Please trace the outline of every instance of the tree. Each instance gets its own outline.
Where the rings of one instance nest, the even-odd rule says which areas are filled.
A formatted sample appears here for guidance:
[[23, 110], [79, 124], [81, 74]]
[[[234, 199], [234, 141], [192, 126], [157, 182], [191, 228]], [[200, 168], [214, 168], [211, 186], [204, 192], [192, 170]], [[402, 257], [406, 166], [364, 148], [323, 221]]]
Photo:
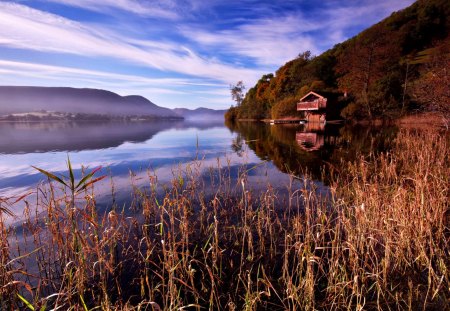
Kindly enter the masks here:
[[391, 72], [397, 63], [400, 53], [400, 46], [395, 43], [395, 35], [389, 32], [389, 30], [381, 24], [378, 24], [365, 31], [356, 37], [348, 42], [345, 50], [338, 59], [336, 67], [336, 71], [338, 75], [338, 85], [341, 90], [348, 90], [355, 97], [356, 103], [362, 110], [362, 114], [371, 119], [378, 116], [377, 111], [384, 103], [373, 99], [381, 97], [377, 84]]
[[426, 110], [440, 114], [444, 123], [448, 128], [450, 121], [450, 44], [444, 44], [438, 48], [425, 50], [424, 57], [418, 60], [423, 63], [422, 74], [420, 78], [414, 82], [412, 89], [413, 97], [423, 105]]
[[236, 85], [230, 85], [230, 89], [232, 98], [236, 103], [238, 108], [241, 104], [244, 98], [244, 93], [245, 87], [242, 81], [238, 81]]
[[289, 97], [280, 101], [273, 106], [271, 110], [272, 118], [277, 119], [289, 117], [298, 117], [301, 115], [300, 114], [297, 110], [297, 105], [298, 99], [294, 97]]

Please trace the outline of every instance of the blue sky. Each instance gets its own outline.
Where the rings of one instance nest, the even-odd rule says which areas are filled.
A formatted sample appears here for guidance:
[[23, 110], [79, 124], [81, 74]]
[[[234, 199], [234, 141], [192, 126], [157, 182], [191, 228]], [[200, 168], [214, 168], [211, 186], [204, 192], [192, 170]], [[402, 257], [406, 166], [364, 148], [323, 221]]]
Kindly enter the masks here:
[[300, 0], [271, 1], [257, 0], [79, 0], [21, 0], [13, 2], [0, 0], [0, 85], [68, 86], [106, 89], [124, 95], [136, 94], [144, 96], [158, 105], [173, 108], [177, 107], [196, 108], [201, 106], [216, 109], [228, 108], [232, 103], [228, 86], [242, 79], [247, 87], [251, 87], [263, 74], [274, 72], [277, 68], [307, 49], [317, 55], [413, 2], [412, 0], [324, 0], [320, 1]]

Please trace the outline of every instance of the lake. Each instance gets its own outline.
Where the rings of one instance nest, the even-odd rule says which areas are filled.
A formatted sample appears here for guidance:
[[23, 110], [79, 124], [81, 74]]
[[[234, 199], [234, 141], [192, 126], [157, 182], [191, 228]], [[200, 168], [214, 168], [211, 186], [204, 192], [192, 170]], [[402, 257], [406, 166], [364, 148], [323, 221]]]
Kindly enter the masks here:
[[[98, 207], [107, 209], [115, 204], [125, 206], [132, 201], [135, 189], [149, 189], [149, 177], [157, 176], [158, 187], [162, 190], [181, 174], [185, 176], [194, 171], [205, 185], [205, 190], [214, 192], [219, 179], [225, 175], [233, 186], [239, 185], [238, 178], [244, 174], [249, 188], [255, 192], [267, 189], [268, 185], [283, 193], [296, 182], [300, 182], [306, 172], [317, 183], [319, 191], [326, 191], [326, 170], [323, 165], [341, 166], [341, 161], [351, 161], [359, 154], [367, 153], [371, 150], [386, 150], [397, 131], [393, 128], [378, 129], [337, 125], [318, 126], [308, 125], [270, 125], [262, 123], [246, 122], [226, 126], [221, 122], [160, 121], [156, 122], [94, 122], [0, 123], [0, 196], [11, 197], [30, 192], [36, 193], [37, 186], [47, 179], [31, 165], [54, 173], [67, 175], [67, 156], [71, 160], [77, 179], [82, 175], [82, 167], [90, 169], [102, 166], [101, 174], [110, 176], [94, 186]], [[12, 207], [13, 212], [20, 216], [24, 206], [19, 203]], [[32, 193], [26, 200], [33, 203], [34, 197]]]

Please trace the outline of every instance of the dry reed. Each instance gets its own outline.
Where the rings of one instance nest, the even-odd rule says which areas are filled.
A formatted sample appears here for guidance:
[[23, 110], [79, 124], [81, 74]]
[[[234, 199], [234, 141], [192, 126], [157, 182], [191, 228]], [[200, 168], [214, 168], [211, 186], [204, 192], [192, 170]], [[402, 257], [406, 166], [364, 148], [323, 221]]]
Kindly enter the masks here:
[[[96, 210], [95, 192], [91, 187], [84, 190], [83, 197], [74, 201], [70, 194], [58, 197], [52, 184], [40, 189], [37, 204], [47, 212], [32, 218], [28, 209], [23, 227], [11, 228], [6, 226], [0, 213], [1, 254], [0, 279], [0, 309], [5, 310], [25, 309], [104, 310], [261, 310], [295, 310], [432, 309], [441, 310], [450, 308], [449, 177], [449, 154], [447, 136], [436, 133], [416, 133], [401, 131], [391, 152], [365, 156], [351, 163], [342, 163], [341, 169], [327, 168], [331, 195], [323, 197], [314, 189], [314, 182], [306, 179], [302, 187], [289, 189], [289, 198], [282, 198], [269, 184], [266, 191], [258, 193], [251, 190], [244, 170], [235, 189], [225, 166], [217, 178], [211, 170], [211, 179], [217, 191], [211, 196], [204, 192], [199, 161], [184, 170], [175, 170], [172, 184], [161, 199], [156, 193], [157, 176], [149, 172], [149, 190], [134, 188], [134, 208], [140, 212], [132, 216], [117, 207], [102, 215]], [[34, 261], [36, 268], [29, 268]]]

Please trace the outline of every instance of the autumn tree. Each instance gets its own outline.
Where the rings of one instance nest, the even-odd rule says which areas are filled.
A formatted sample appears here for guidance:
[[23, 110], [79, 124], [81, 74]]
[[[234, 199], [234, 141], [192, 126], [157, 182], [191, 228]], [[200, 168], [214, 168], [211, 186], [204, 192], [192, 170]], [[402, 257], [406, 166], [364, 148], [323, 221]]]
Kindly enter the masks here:
[[398, 58], [400, 51], [398, 45], [394, 44], [386, 28], [381, 25], [376, 25], [348, 42], [344, 53], [339, 56], [336, 68], [337, 73], [340, 77], [338, 80], [338, 84], [341, 90], [348, 90], [355, 98], [356, 102], [369, 119], [376, 116], [377, 107], [384, 104], [374, 99], [382, 97], [378, 93], [383, 90], [376, 86], [395, 63], [396, 55]]
[[277, 119], [285, 118], [290, 117], [296, 118], [300, 116], [300, 114], [297, 110], [297, 105], [298, 99], [294, 97], [289, 97], [282, 100], [274, 105], [271, 110], [271, 114], [272, 118]]
[[[300, 53], [296, 58], [284, 64], [273, 74], [264, 75], [244, 96], [239, 91], [241, 85], [231, 86], [232, 95], [239, 107], [229, 113], [239, 118], [258, 119], [270, 117], [273, 107], [285, 99], [292, 98], [300, 98], [309, 91], [313, 90], [321, 93], [342, 94], [333, 101], [332, 106], [343, 110], [338, 113], [348, 119], [394, 118], [416, 108], [417, 103], [423, 103], [429, 110], [440, 111], [446, 107], [438, 107], [438, 103], [448, 103], [448, 99], [443, 101], [429, 98], [433, 96], [441, 98], [442, 93], [449, 89], [446, 79], [448, 64], [443, 61], [417, 65], [412, 63], [417, 55], [448, 40], [450, 32], [450, 2], [446, 0], [424, 0], [416, 2], [408, 8], [394, 13], [389, 17], [350, 39], [317, 56], [313, 56], [308, 51]], [[286, 107], [276, 107], [277, 111]]]
[[426, 50], [416, 61], [423, 63], [421, 71], [422, 71], [421, 77], [415, 81], [412, 87], [412, 93], [414, 98], [422, 105], [425, 110], [435, 112], [440, 114], [446, 126], [448, 127], [450, 123], [450, 43], [447, 43], [437, 48]]

